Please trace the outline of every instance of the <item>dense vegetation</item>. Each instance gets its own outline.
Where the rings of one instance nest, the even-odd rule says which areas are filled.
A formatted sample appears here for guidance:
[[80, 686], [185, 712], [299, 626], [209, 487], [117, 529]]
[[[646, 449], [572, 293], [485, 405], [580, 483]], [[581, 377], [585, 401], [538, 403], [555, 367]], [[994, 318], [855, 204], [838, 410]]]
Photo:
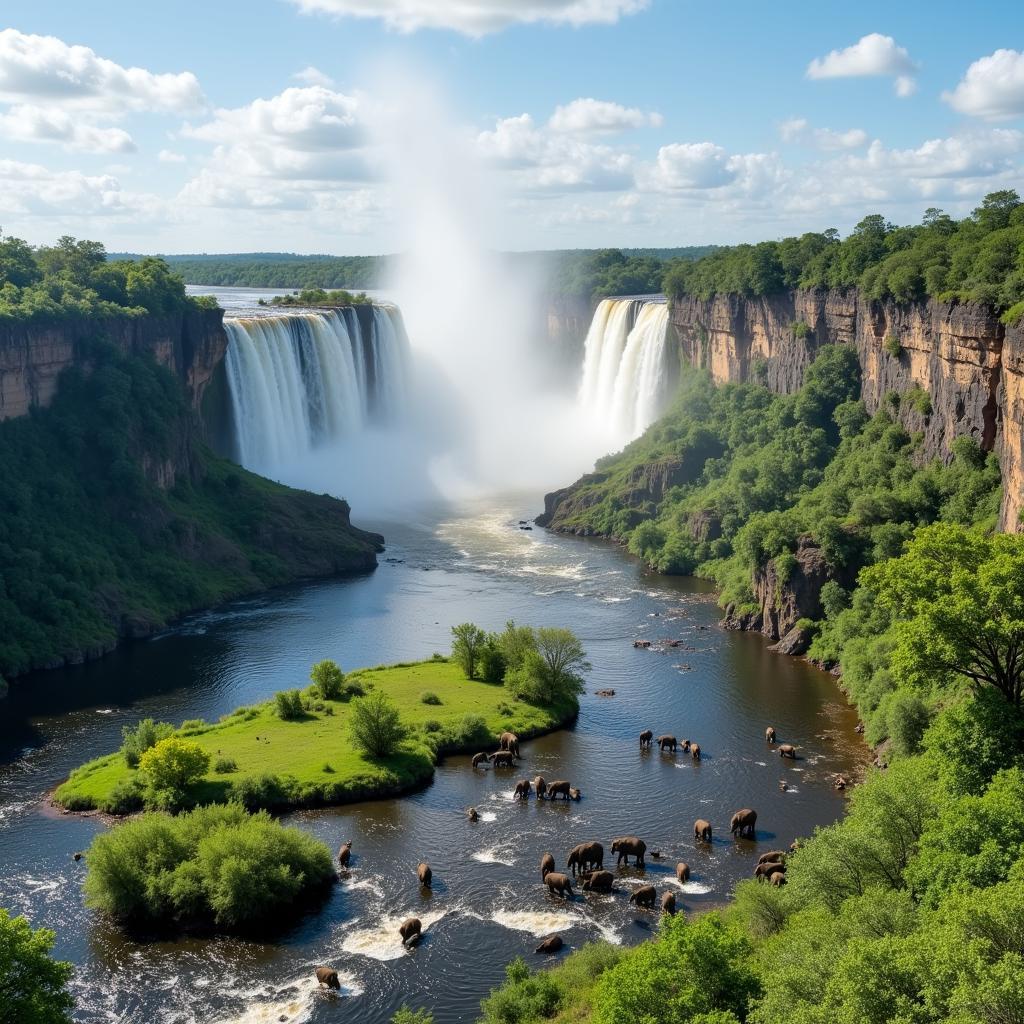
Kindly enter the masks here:
[[7, 910], [0, 908], [0, 1024], [70, 1024], [73, 1000], [66, 987], [73, 973], [70, 963], [53, 960], [50, 955], [54, 940], [54, 933], [45, 929], [33, 929], [25, 917], [11, 917]]
[[569, 251], [550, 254], [550, 261], [548, 290], [552, 295], [590, 300], [610, 296], [642, 295], [660, 293], [666, 271], [666, 258], [670, 253], [678, 266], [707, 256], [717, 249], [713, 246], [695, 246], [679, 250], [624, 250], [614, 249]]
[[[191, 411], [179, 380], [149, 359], [125, 356], [98, 340], [80, 354], [90, 373], [71, 367], [62, 376], [51, 407], [0, 423], [0, 620], [0, 677], [110, 649], [121, 635], [148, 631], [187, 611], [298, 578], [372, 565], [377, 538], [349, 528], [345, 503], [268, 482], [215, 455], [193, 439]], [[175, 485], [165, 491], [151, 481], [154, 468], [175, 466]]]
[[[124, 731], [122, 750], [82, 765], [56, 792], [57, 801], [71, 809], [126, 813], [140, 809], [174, 809], [234, 800], [251, 809], [339, 803], [357, 799], [406, 792], [430, 780], [437, 760], [446, 753], [491, 749], [501, 731], [510, 730], [525, 738], [553, 730], [576, 716], [576, 690], [565, 680], [555, 694], [516, 691], [514, 687], [468, 679], [459, 664], [436, 655], [431, 661], [344, 672], [330, 660], [314, 664], [308, 687], [284, 691], [265, 703], [237, 709], [217, 722], [185, 721], [179, 728], [147, 719]], [[576, 669], [559, 660], [560, 671], [571, 674]]]
[[338, 307], [369, 304], [373, 301], [363, 292], [354, 294], [345, 290], [338, 290], [326, 291], [321, 288], [305, 288], [299, 292], [281, 296], [276, 296], [268, 302], [263, 299], [258, 300], [261, 305], [286, 306], [323, 306]]
[[124, 923], [191, 928], [211, 925], [223, 929], [240, 930], [294, 916], [295, 909], [312, 895], [324, 892], [336, 876], [329, 847], [300, 829], [283, 826], [264, 812], [250, 813], [237, 804], [199, 808], [176, 817], [158, 813], [147, 814], [96, 836], [87, 852], [86, 903]]
[[986, 302], [1005, 312], [1008, 323], [1024, 316], [1024, 205], [1015, 191], [1005, 190], [989, 194], [971, 215], [957, 222], [935, 207], [926, 211], [920, 226], [894, 226], [877, 214], [865, 217], [844, 240], [835, 229], [772, 241], [721, 248], [698, 261], [674, 261], [664, 277], [664, 291], [674, 299], [690, 294], [704, 300], [719, 292], [755, 296], [796, 288], [857, 286], [868, 298], [911, 301], [932, 297]]
[[190, 308], [215, 305], [212, 300], [187, 298], [182, 279], [161, 258], [149, 257], [138, 260], [108, 260], [103, 244], [63, 236], [55, 245], [33, 248], [21, 239], [0, 236], [0, 323], [43, 322], [70, 318], [175, 313]]

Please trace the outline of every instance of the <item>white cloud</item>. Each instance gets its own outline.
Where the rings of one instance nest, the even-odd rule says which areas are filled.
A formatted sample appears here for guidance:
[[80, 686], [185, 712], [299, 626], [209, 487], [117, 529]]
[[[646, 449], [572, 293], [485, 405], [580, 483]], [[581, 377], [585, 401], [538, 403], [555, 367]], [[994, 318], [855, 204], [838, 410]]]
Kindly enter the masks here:
[[51, 105], [45, 108], [31, 105], [17, 105], [0, 114], [0, 134], [8, 142], [45, 142], [58, 143], [68, 150], [96, 153], [123, 153], [135, 151], [136, 147], [130, 135], [120, 128], [95, 126], [87, 119], [73, 116], [59, 106]]
[[627, 108], [617, 103], [589, 98], [579, 98], [566, 105], [558, 106], [547, 124], [551, 131], [582, 134], [613, 134], [627, 130], [650, 126], [659, 127], [664, 119], [657, 112], [645, 112], [636, 108]]
[[333, 86], [334, 82], [332, 78], [312, 65], [307, 67], [296, 73], [291, 77], [307, 85], [318, 86], [329, 88]]
[[781, 123], [779, 127], [780, 137], [786, 142], [810, 145], [825, 151], [839, 151], [860, 148], [868, 142], [867, 133], [861, 129], [849, 129], [845, 131], [837, 131], [826, 128], [812, 128], [807, 120], [802, 118], [793, 118]]
[[954, 90], [943, 92], [942, 98], [955, 109], [962, 113], [991, 120], [1003, 120], [1024, 116], [1024, 53], [1010, 49], [999, 49], [992, 54], [973, 62]]
[[156, 196], [126, 192], [113, 175], [88, 176], [76, 171], [54, 171], [41, 165], [0, 159], [0, 214], [7, 216], [36, 217], [68, 217], [79, 218], [130, 214], [141, 217], [150, 216], [163, 205]]
[[158, 154], [158, 161], [165, 163], [181, 163], [185, 162], [186, 158], [183, 154], [166, 149], [161, 149]]
[[659, 149], [650, 179], [656, 188], [667, 190], [715, 189], [730, 183], [737, 177], [726, 150], [710, 142], [694, 143], [675, 143], [663, 146]]
[[833, 50], [824, 57], [816, 58], [811, 61], [806, 72], [808, 78], [817, 79], [852, 77], [893, 77], [896, 94], [902, 98], [909, 96], [915, 91], [916, 85], [913, 76], [917, 68], [906, 49], [898, 45], [892, 37], [875, 32], [861, 38], [857, 43], [840, 50]]
[[426, 28], [451, 30], [474, 37], [500, 31], [513, 25], [543, 23], [557, 25], [614, 24], [621, 17], [641, 11], [649, 5], [649, 0], [292, 0], [303, 12], [380, 19], [391, 29], [407, 33]]

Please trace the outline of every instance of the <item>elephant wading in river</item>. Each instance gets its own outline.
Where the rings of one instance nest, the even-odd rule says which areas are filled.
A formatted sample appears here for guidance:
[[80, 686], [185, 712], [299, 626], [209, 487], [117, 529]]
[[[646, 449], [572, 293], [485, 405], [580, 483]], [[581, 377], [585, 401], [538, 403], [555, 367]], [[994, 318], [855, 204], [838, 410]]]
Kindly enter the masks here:
[[785, 867], [781, 862], [770, 860], [757, 864], [753, 873], [753, 877], [758, 880], [762, 880], [777, 872], [785, 873]]
[[531, 784], [529, 780], [520, 780], [516, 785], [514, 791], [514, 799], [527, 800], [531, 793]]
[[657, 743], [661, 752], [664, 752], [667, 748], [673, 753], [675, 753], [677, 749], [677, 740], [675, 736], [669, 735], [662, 735], [657, 738]]
[[676, 914], [676, 895], [670, 891], [668, 891], [663, 894], [661, 901], [661, 909], [663, 914], [672, 915]]
[[511, 732], [506, 731], [501, 734], [499, 738], [499, 749], [509, 751], [515, 759], [520, 759], [519, 744], [519, 740], [517, 735]]
[[758, 864], [764, 863], [770, 861], [776, 861], [784, 864], [786, 856], [785, 852], [781, 850], [771, 850], [758, 857]]
[[731, 819], [731, 833], [734, 837], [738, 834], [742, 837], [753, 839], [755, 836], [755, 826], [757, 815], [753, 809], [745, 808], [734, 813]]
[[766, 728], [765, 734], [766, 742], [769, 744], [774, 744], [776, 740], [776, 731], [774, 727], [770, 726]]
[[490, 755], [485, 752], [479, 752], [472, 757], [472, 767], [475, 769], [482, 764], [487, 764], [490, 760]]
[[690, 750], [691, 756], [694, 761], [701, 761], [701, 747], [695, 743], [691, 745]]
[[677, 879], [680, 883], [684, 883], [688, 881], [691, 873], [689, 865], [685, 862], [678, 862], [676, 866], [676, 875]]
[[610, 871], [604, 870], [596, 870], [586, 874], [582, 886], [582, 890], [601, 893], [609, 893], [613, 892], [614, 880], [614, 876]]
[[571, 850], [566, 864], [575, 878], [578, 869], [582, 874], [591, 869], [599, 869], [603, 867], [603, 845], [596, 841], [579, 844]]
[[337, 971], [328, 967], [321, 966], [315, 969], [315, 975], [320, 986], [325, 986], [329, 989], [340, 990], [341, 986], [338, 976]]
[[545, 938], [536, 948], [535, 953], [552, 954], [558, 952], [564, 947], [564, 941], [560, 935], [555, 935]]
[[557, 780], [548, 784], [546, 790], [548, 799], [553, 800], [558, 796], [563, 797], [567, 802], [571, 797], [571, 787], [569, 782], [565, 780]]
[[428, 889], [432, 887], [432, 871], [428, 863], [422, 861], [417, 867], [417, 876], [419, 881], [422, 886]]
[[398, 929], [401, 936], [403, 945], [418, 942], [422, 934], [422, 924], [420, 919], [415, 917], [410, 917], [403, 922]]
[[696, 819], [694, 826], [694, 838], [709, 842], [712, 842], [712, 827], [710, 823], [703, 819]]
[[491, 755], [491, 762], [495, 768], [502, 767], [507, 768], [511, 768], [515, 767], [514, 754], [510, 751], [500, 750]]
[[641, 732], [639, 739], [641, 748], [647, 748], [651, 747], [653, 740], [653, 734], [652, 730], [648, 729]]
[[337, 857], [339, 864], [342, 868], [347, 868], [350, 864], [352, 841], [346, 841], [339, 849]]
[[571, 881], [568, 875], [558, 872], [549, 872], [543, 880], [551, 893], [569, 897], [573, 896], [574, 892]]
[[645, 842], [635, 836], [618, 837], [612, 842], [611, 852], [617, 855], [617, 866], [621, 866], [624, 862], [628, 866], [630, 856], [634, 856], [636, 867], [643, 867], [646, 848]]
[[630, 896], [628, 902], [632, 904], [650, 909], [654, 908], [656, 897], [656, 888], [652, 885], [644, 885], [635, 890]]
[[785, 758], [796, 759], [796, 750], [794, 746], [790, 744], [781, 744], [778, 748], [779, 756]]
[[547, 790], [547, 784], [542, 776], [538, 776], [533, 781], [534, 790], [538, 799], [543, 798]]
[[553, 856], [549, 851], [542, 855], [540, 867], [541, 869], [542, 882], [545, 880], [547, 875], [555, 870], [555, 862]]

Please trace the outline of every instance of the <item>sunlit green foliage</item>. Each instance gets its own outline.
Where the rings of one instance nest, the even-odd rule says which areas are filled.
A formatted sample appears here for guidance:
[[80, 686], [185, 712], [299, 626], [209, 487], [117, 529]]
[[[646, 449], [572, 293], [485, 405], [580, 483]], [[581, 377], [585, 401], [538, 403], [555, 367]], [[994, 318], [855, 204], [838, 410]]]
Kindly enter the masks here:
[[45, 929], [33, 929], [25, 917], [11, 917], [7, 910], [0, 908], [0, 1020], [7, 1024], [70, 1024], [73, 1000], [66, 987], [73, 973], [71, 964], [53, 960], [50, 955], [54, 940], [54, 933]]
[[268, 303], [260, 298], [260, 304], [279, 306], [323, 306], [338, 307], [369, 304], [373, 301], [364, 292], [354, 293], [344, 290], [326, 290], [322, 288], [305, 288], [298, 292], [272, 298]]

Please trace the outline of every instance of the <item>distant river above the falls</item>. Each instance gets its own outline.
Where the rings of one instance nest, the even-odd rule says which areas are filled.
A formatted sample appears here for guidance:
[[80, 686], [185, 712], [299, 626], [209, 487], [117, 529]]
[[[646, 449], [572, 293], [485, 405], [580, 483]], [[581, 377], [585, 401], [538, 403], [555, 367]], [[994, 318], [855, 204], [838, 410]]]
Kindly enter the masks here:
[[[866, 756], [835, 680], [798, 660], [771, 653], [762, 637], [722, 631], [712, 590], [696, 580], [652, 576], [616, 546], [519, 528], [541, 508], [539, 494], [423, 508], [400, 523], [354, 520], [384, 533], [389, 546], [372, 575], [283, 589], [190, 618], [161, 636], [128, 644], [98, 662], [17, 681], [0, 714], [0, 904], [57, 932], [55, 954], [75, 963], [76, 1020], [135, 1024], [329, 1021], [386, 1022], [403, 1002], [433, 1010], [439, 1024], [476, 1020], [480, 999], [503, 979], [505, 964], [519, 954], [536, 966], [539, 936], [558, 931], [571, 949], [596, 938], [630, 945], [656, 932], [657, 916], [627, 906], [627, 891], [640, 883], [636, 871], [625, 872], [617, 895], [557, 901], [540, 885], [539, 857], [550, 849], [561, 869], [573, 844], [597, 838], [608, 848], [615, 835], [638, 833], [662, 859], [647, 858], [646, 880], [673, 889], [688, 914], [725, 902], [736, 880], [749, 876], [759, 854], [842, 816], [845, 796], [833, 790], [834, 772], [857, 773]], [[353, 840], [353, 871], [323, 907], [270, 943], [217, 938], [146, 942], [129, 938], [82, 905], [83, 864], [72, 860], [105, 825], [96, 817], [62, 816], [47, 808], [44, 795], [82, 761], [119, 747], [122, 726], [147, 716], [163, 720], [210, 719], [305, 681], [312, 661], [331, 657], [345, 668], [423, 658], [450, 649], [450, 626], [468, 619], [497, 630], [507, 621], [570, 627], [582, 638], [593, 666], [575, 727], [523, 745], [522, 768], [513, 774], [472, 770], [465, 756], [445, 760], [428, 789], [409, 797], [291, 815], [288, 820], [336, 846]], [[584, 793], [579, 803], [512, 802], [514, 779], [538, 774], [569, 780]], [[647, 728], [700, 742], [703, 761], [638, 749], [638, 733]], [[747, 805], [758, 810], [757, 842], [733, 841], [728, 832], [730, 813]], [[424, 921], [427, 936], [418, 948], [405, 952], [396, 944], [395, 923], [414, 913]], [[315, 990], [313, 967], [337, 967], [345, 987], [340, 1002]], [[763, 739], [767, 724], [800, 750], [801, 760], [783, 763]], [[413, 869], [424, 858], [434, 867], [433, 895], [422, 896]], [[693, 821], [700, 816], [714, 823], [711, 847], [694, 846]], [[691, 863], [692, 882], [677, 887], [673, 867], [679, 859]], [[482, 813], [474, 825], [464, 815], [470, 804]], [[637, 638], [652, 641], [650, 649], [633, 648]]]

